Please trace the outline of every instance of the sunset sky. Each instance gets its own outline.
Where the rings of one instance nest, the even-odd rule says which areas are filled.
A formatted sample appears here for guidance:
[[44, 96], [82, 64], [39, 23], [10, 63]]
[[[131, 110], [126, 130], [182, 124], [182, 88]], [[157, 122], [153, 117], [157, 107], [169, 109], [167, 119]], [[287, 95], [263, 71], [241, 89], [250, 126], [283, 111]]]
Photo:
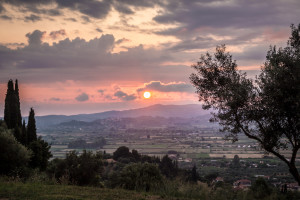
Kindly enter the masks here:
[[[233, 56], [241, 70], [246, 70], [252, 76], [257, 73], [264, 61], [270, 45], [285, 46], [290, 34], [290, 25], [300, 23], [300, 0], [152, 0], [35, 0], [0, 0], [0, 116], [3, 116], [4, 102], [7, 80], [12, 79], [19, 79], [21, 98], [21, 108], [24, 116], [28, 114], [30, 107], [34, 107], [37, 115], [92, 113], [110, 110], [121, 110], [142, 107], [154, 104], [183, 104], [198, 103], [195, 91], [189, 81], [189, 76], [192, 71], [191, 64], [196, 63], [202, 53], [214, 51], [216, 45], [225, 44]], [[143, 91], [151, 91], [151, 98], [147, 99], [143, 97]]]

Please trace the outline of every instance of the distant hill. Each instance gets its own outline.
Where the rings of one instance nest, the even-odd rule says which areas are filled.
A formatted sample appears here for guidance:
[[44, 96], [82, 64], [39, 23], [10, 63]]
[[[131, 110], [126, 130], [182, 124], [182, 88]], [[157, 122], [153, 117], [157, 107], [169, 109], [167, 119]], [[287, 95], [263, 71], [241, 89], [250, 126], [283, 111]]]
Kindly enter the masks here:
[[89, 114], [83, 114], [67, 116], [65, 115], [56, 115], [36, 116], [36, 120], [38, 128], [43, 128], [63, 123], [65, 122], [69, 122], [73, 120], [85, 122], [91, 122], [99, 119], [112, 118], [124, 118], [128, 117], [133, 118], [144, 116], [159, 117], [163, 117], [168, 118], [172, 117], [189, 118], [202, 116], [207, 115], [210, 111], [203, 110], [200, 104], [196, 104], [180, 105], [165, 105], [158, 104], [142, 108], [134, 109], [119, 111], [108, 111], [99, 113]]

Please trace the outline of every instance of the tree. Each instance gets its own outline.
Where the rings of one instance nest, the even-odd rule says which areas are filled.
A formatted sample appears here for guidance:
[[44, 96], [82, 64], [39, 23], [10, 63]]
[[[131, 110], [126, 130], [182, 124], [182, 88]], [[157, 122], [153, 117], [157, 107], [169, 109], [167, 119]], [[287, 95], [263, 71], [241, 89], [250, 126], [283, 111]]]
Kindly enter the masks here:
[[12, 129], [16, 127], [17, 127], [18, 123], [17, 115], [18, 109], [17, 102], [17, 98], [14, 89], [13, 81], [11, 80], [9, 80], [7, 86], [7, 91], [5, 100], [4, 117], [4, 121], [6, 122], [8, 129]]
[[49, 167], [47, 171], [50, 176], [55, 177], [60, 182], [63, 178], [67, 178], [67, 182], [80, 185], [99, 185], [103, 169], [102, 154], [98, 152], [94, 154], [90, 151], [84, 150], [82, 154], [78, 156], [76, 151], [72, 151], [66, 154], [66, 159], [55, 159], [51, 161]]
[[33, 108], [31, 108], [30, 111], [28, 119], [27, 132], [27, 141], [29, 145], [32, 142], [37, 140], [36, 126], [35, 115]]
[[130, 153], [129, 148], [125, 146], [122, 146], [118, 148], [113, 154], [113, 158], [114, 160], [118, 160], [120, 158], [132, 158], [132, 154]]
[[25, 121], [24, 119], [23, 122], [21, 130], [21, 135], [22, 133], [21, 138], [21, 143], [26, 146], [28, 145], [28, 139], [26, 126]]
[[50, 149], [51, 147], [50, 145], [39, 137], [36, 141], [34, 141], [29, 144], [29, 148], [33, 153], [31, 157], [30, 164], [31, 167], [34, 168], [38, 168], [41, 170], [45, 170], [47, 167], [49, 158], [53, 157], [52, 156]]
[[160, 169], [162, 174], [166, 176], [168, 178], [173, 178], [177, 175], [178, 171], [177, 164], [171, 160], [168, 156], [169, 155], [165, 155], [162, 159], [160, 164], [159, 165], [159, 169]]
[[231, 166], [233, 168], [240, 168], [241, 167], [240, 162], [239, 156], [237, 155], [235, 155], [232, 161]]
[[[230, 54], [225, 52], [225, 45], [217, 47], [214, 56], [209, 53], [202, 55], [199, 62], [192, 66], [197, 72], [190, 75], [191, 83], [196, 87], [199, 98], [203, 103], [203, 108], [216, 110], [211, 120], [218, 122], [223, 127], [222, 130], [227, 132], [227, 139], [231, 139], [233, 142], [238, 140], [238, 133], [243, 133], [250, 138], [256, 140], [265, 151], [274, 155], [280, 159], [286, 164], [295, 180], [300, 184], [300, 176], [295, 164], [297, 153], [300, 147], [300, 41], [300, 23], [297, 27], [291, 26], [291, 35], [286, 48], [281, 48], [271, 47], [267, 54], [266, 60], [260, 74], [254, 81], [246, 77], [246, 74], [237, 70], [237, 65]], [[283, 154], [284, 149], [291, 152], [289, 156]]]
[[160, 188], [163, 184], [162, 177], [159, 170], [155, 164], [145, 163], [134, 163], [125, 166], [118, 177], [117, 186], [121, 187], [125, 189], [141, 191], [145, 191], [147, 192], [151, 190]]
[[14, 171], [21, 168], [27, 167], [27, 165], [30, 159], [31, 152], [25, 147], [18, 142], [16, 140], [14, 136], [12, 135], [11, 130], [7, 130], [6, 128], [1, 125], [0, 128], [0, 174], [3, 174], [8, 175]]
[[22, 126], [22, 119], [20, 105], [19, 89], [18, 85], [18, 81], [16, 78], [15, 85], [15, 90], [14, 90], [16, 98], [15, 99], [16, 108], [17, 108], [16, 112], [17, 126], [20, 127]]

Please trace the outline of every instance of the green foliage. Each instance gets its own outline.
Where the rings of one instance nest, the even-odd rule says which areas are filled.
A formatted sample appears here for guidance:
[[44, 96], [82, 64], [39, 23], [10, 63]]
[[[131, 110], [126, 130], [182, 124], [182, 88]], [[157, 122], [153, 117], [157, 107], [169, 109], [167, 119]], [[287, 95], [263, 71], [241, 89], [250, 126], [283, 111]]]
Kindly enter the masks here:
[[[32, 182], [28, 183], [14, 182], [6, 182], [0, 181], [0, 199], [7, 199], [22, 200], [26, 199], [35, 200], [97, 200], [102, 199], [109, 200], [113, 200], [117, 199], [122, 200], [153, 200], [158, 198], [158, 196], [140, 193], [140, 192], [131, 191], [119, 189], [110, 189], [94, 187], [84, 187], [69, 185], [48, 185], [40, 183]], [[165, 198], [165, 200], [171, 200], [174, 198]]]
[[178, 172], [178, 167], [176, 163], [171, 160], [168, 156], [169, 155], [165, 155], [162, 159], [160, 165], [159, 163], [159, 168], [162, 174], [166, 176], [168, 178], [175, 178]]
[[240, 160], [238, 155], [235, 155], [230, 166], [232, 168], [240, 168], [241, 167]]
[[30, 166], [33, 168], [38, 168], [42, 170], [45, 170], [47, 167], [49, 158], [53, 157], [50, 151], [51, 146], [47, 145], [49, 144], [40, 138], [42, 137], [39, 137], [37, 140], [30, 143], [29, 148], [33, 153], [30, 162]]
[[159, 188], [163, 185], [162, 178], [162, 177], [158, 168], [156, 165], [148, 163], [132, 163], [134, 164], [129, 164], [124, 167], [120, 174], [115, 174], [110, 177], [114, 178], [114, 182], [113, 187], [120, 187], [125, 189], [141, 191], [147, 191], [145, 192], [157, 190]]
[[272, 192], [270, 187], [263, 178], [258, 178], [251, 187], [251, 190], [255, 199], [262, 199], [270, 195], [271, 193]]
[[103, 170], [102, 154], [100, 153], [93, 154], [91, 151], [84, 151], [79, 157], [75, 151], [70, 152], [66, 155], [66, 159], [55, 159], [51, 162], [47, 171], [50, 177], [54, 177], [61, 183], [65, 182], [69, 184], [88, 185], [100, 185], [101, 174]]
[[8, 175], [14, 172], [22, 169], [27, 167], [27, 165], [30, 159], [31, 152], [18, 142], [17, 142], [15, 138], [12, 134], [11, 131], [7, 130], [5, 127], [1, 126], [0, 129], [0, 173]]
[[113, 158], [114, 160], [118, 160], [120, 158], [133, 158], [132, 154], [130, 153], [129, 148], [125, 146], [122, 146], [118, 148], [113, 154]]
[[[280, 159], [285, 162], [296, 181], [300, 184], [300, 175], [295, 165], [295, 161], [300, 145], [299, 141], [300, 135], [300, 35], [300, 23], [298, 27], [291, 26], [292, 35], [289, 40], [287, 47], [278, 49], [271, 47], [267, 55], [265, 64], [262, 68], [261, 73], [254, 82], [246, 77], [246, 74], [237, 71], [237, 65], [230, 54], [225, 51], [225, 45], [217, 47], [214, 56], [210, 54], [202, 55], [199, 62], [191, 67], [197, 71], [190, 76], [191, 81], [196, 88], [199, 97], [199, 101], [203, 101], [203, 108], [208, 109], [212, 108], [217, 111], [213, 116], [212, 121], [217, 121], [223, 128], [222, 130], [228, 133], [227, 138], [237, 142], [238, 137], [238, 133], [243, 133], [250, 138], [256, 140], [264, 150], [276, 156]], [[286, 157], [279, 152], [283, 150], [287, 150], [292, 153]]]

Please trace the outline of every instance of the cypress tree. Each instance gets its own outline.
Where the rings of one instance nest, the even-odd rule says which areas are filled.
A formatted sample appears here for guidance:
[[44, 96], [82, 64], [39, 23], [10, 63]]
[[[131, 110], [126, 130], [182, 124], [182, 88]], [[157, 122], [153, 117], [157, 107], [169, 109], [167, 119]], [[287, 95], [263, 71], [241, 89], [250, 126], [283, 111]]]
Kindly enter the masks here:
[[12, 129], [18, 126], [17, 111], [17, 98], [14, 89], [13, 81], [11, 80], [8, 81], [8, 86], [5, 100], [4, 119], [8, 128], [8, 129]]
[[28, 119], [27, 132], [27, 141], [29, 145], [32, 142], [37, 140], [36, 125], [35, 118], [35, 114], [33, 108], [31, 108], [30, 111]]
[[17, 109], [16, 112], [17, 110], [16, 114], [17, 124], [18, 127], [22, 127], [22, 119], [20, 105], [19, 89], [18, 86], [18, 81], [16, 78], [15, 85], [15, 89], [16, 103], [15, 101]]
[[26, 127], [25, 120], [23, 120], [22, 129], [21, 128], [22, 132], [21, 130], [22, 135], [21, 139], [21, 143], [26, 146], [28, 145], [27, 139], [28, 139]]

